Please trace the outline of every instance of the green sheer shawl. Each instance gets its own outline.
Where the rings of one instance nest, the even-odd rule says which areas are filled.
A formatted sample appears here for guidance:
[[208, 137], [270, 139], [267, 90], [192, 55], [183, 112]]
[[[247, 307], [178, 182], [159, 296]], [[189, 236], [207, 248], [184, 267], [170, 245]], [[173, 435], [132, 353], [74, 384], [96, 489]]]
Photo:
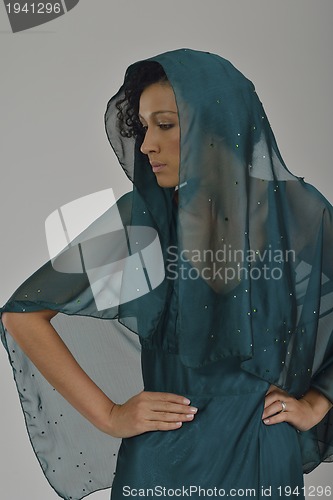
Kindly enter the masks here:
[[[166, 53], [150, 59], [162, 65], [175, 93], [181, 128], [180, 178], [178, 192], [178, 246], [171, 246], [170, 226], [173, 189], [159, 188], [146, 156], [140, 153], [140, 139], [123, 137], [119, 130], [116, 104], [124, 95], [124, 85], [109, 102], [105, 116], [106, 132], [120, 164], [133, 183], [133, 191], [122, 198], [79, 236], [55, 259], [45, 264], [16, 291], [1, 311], [31, 311], [47, 308], [61, 312], [52, 321], [86, 371], [118, 403], [141, 389], [138, 337], [144, 339], [152, 336], [166, 309], [171, 275], [175, 278], [179, 296], [177, 329], [180, 358], [184, 364], [194, 369], [230, 356], [238, 356], [243, 369], [299, 397], [313, 386], [333, 401], [333, 245], [332, 206], [316, 189], [291, 173], [284, 164], [264, 110], [252, 83], [226, 60], [214, 54], [183, 49]], [[8, 352], [34, 450], [50, 483], [63, 498], [78, 499], [93, 491], [110, 485], [119, 441], [102, 434], [73, 410], [39, 374], [2, 326], [2, 340]], [[333, 410], [309, 432], [299, 433], [305, 472], [311, 471], [323, 460], [331, 461], [333, 456]], [[109, 279], [115, 262], [121, 263], [116, 283]], [[128, 68], [125, 79], [139, 66], [139, 62]], [[78, 252], [83, 260], [90, 265], [77, 266]], [[115, 220], [126, 228], [123, 234]]]

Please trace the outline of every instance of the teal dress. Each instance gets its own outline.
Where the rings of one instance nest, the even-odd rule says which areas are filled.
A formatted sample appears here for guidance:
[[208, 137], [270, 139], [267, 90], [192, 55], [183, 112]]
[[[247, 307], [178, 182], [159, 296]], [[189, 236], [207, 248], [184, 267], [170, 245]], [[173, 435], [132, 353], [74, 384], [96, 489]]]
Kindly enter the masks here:
[[[111, 496], [111, 500], [122, 500], [125, 494], [131, 494], [130, 498], [148, 492], [150, 498], [159, 498], [162, 491], [169, 490], [184, 499], [190, 491], [192, 499], [201, 499], [205, 489], [208, 495], [213, 491], [225, 492], [225, 496], [232, 495], [235, 490], [239, 490], [238, 498], [242, 496], [242, 490], [248, 490], [247, 496], [258, 499], [270, 497], [274, 499], [284, 497], [284, 488], [290, 488], [296, 493], [289, 498], [303, 499], [303, 482], [302, 459], [296, 429], [286, 423], [268, 427], [262, 421], [264, 398], [270, 383], [242, 370], [238, 358], [230, 358], [199, 368], [188, 368], [180, 361], [177, 335], [178, 303], [178, 281], [170, 280], [169, 298], [160, 325], [151, 339], [141, 341], [142, 348], [141, 359], [144, 387], [145, 391], [156, 391], [174, 393], [187, 397], [198, 410], [193, 421], [184, 423], [180, 429], [169, 431], [155, 431], [124, 439], [120, 447]], [[176, 238], [176, 210], [174, 210], [172, 225], [172, 241]]]
[[[149, 432], [135, 437], [123, 439], [119, 452], [116, 472], [111, 495], [112, 500], [121, 500], [126, 490], [150, 490], [156, 492], [150, 497], [159, 498], [159, 488], [183, 491], [181, 497], [186, 498], [186, 491], [192, 491], [191, 498], [198, 499], [202, 497], [199, 493], [199, 487], [208, 490], [225, 490], [230, 495], [230, 490], [253, 490], [251, 498], [260, 499], [269, 496], [274, 499], [283, 497], [284, 488], [291, 487], [295, 494], [289, 497], [303, 499], [303, 479], [301, 455], [296, 430], [285, 422], [268, 428], [261, 420], [264, 398], [268, 383], [242, 371], [236, 359], [218, 362], [216, 366], [210, 366], [205, 369], [193, 370], [183, 366], [172, 346], [174, 339], [171, 332], [165, 333], [164, 345], [144, 346], [142, 357], [145, 389], [151, 391], [164, 391], [185, 395], [199, 410], [193, 421], [186, 423], [178, 430]], [[273, 494], [267, 496], [267, 487]]]

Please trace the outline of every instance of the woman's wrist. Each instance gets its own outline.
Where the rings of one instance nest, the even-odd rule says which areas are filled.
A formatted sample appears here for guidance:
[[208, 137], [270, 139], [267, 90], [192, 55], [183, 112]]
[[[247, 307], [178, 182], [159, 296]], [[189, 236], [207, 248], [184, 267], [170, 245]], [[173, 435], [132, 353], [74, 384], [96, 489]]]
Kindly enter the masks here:
[[107, 403], [104, 406], [102, 410], [101, 409], [94, 415], [89, 419], [93, 425], [101, 431], [109, 435], [113, 435], [113, 431], [111, 423], [111, 415], [113, 410], [116, 405], [117, 404], [108, 399]]
[[324, 395], [320, 391], [316, 389], [311, 387], [304, 395], [301, 399], [307, 402], [312, 408], [315, 413], [322, 419], [328, 412], [333, 406], [332, 402]]

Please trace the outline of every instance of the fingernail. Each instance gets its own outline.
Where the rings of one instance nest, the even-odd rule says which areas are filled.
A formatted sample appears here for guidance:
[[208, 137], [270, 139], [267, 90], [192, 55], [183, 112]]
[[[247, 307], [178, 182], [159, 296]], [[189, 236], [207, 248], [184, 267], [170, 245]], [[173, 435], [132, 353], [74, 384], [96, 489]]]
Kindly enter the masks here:
[[189, 411], [193, 413], [196, 413], [198, 410], [199, 409], [195, 407], [192, 407], [188, 408]]
[[184, 399], [183, 401], [185, 402], [183, 403], [189, 405], [191, 402], [189, 399], [185, 398]]
[[193, 419], [194, 418], [194, 414], [187, 414], [186, 417], [188, 419]]
[[264, 423], [267, 424], [269, 423], [269, 419], [267, 419], [263, 420]]
[[179, 427], [183, 426], [182, 425], [182, 422], [178, 422], [175, 424]]

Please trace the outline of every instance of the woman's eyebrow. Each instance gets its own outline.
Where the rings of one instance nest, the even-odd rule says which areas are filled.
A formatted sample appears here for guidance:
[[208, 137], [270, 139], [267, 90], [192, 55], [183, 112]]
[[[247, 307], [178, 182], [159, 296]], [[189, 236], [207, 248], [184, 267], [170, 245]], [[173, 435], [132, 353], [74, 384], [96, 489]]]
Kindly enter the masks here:
[[[159, 114], [166, 113], [178, 114], [177, 112], [169, 110], [158, 110], [160, 111], [155, 111], [151, 113], [151, 116], [155, 116]], [[140, 114], [139, 113], [139, 118], [144, 119], [144, 117]]]

